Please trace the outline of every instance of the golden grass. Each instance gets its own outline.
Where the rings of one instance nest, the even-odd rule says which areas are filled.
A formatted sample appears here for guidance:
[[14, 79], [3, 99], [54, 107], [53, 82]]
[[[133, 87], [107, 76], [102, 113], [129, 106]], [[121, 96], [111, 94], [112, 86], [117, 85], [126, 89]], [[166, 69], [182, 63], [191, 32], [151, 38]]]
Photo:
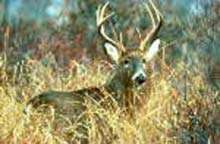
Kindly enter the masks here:
[[[166, 144], [189, 143], [201, 143], [205, 141], [209, 141], [213, 143], [212, 138], [219, 135], [220, 104], [219, 99], [219, 92], [212, 90], [205, 80], [204, 74], [199, 71], [186, 71], [183, 63], [179, 63], [177, 68], [175, 69], [162, 66], [161, 73], [154, 74], [152, 77], [152, 89], [150, 94], [141, 94], [146, 97], [145, 105], [139, 110], [135, 112], [135, 118], [131, 118], [123, 114], [119, 108], [115, 110], [109, 109], [104, 109], [91, 105], [91, 109], [88, 113], [90, 118], [87, 124], [83, 123], [84, 125], [89, 127], [89, 142], [92, 144], [102, 143], [103, 135], [98, 129], [103, 130], [106, 141], [117, 144]], [[77, 125], [81, 122], [73, 123], [66, 117], [61, 117], [57, 121], [53, 107], [45, 111], [32, 111], [31, 114], [25, 115], [23, 110], [28, 99], [48, 89], [63, 90], [72, 90], [90, 86], [95, 86], [103, 84], [107, 78], [108, 68], [102, 64], [95, 62], [89, 66], [84, 67], [80, 65], [75, 69], [69, 69], [68, 72], [61, 72], [53, 70], [53, 64], [56, 64], [48, 57], [50, 63], [46, 66], [39, 61], [29, 60], [19, 65], [19, 68], [14, 66], [14, 73], [8, 73], [5, 68], [6, 62], [1, 59], [2, 64], [0, 68], [1, 77], [0, 88], [0, 143], [24, 144], [33, 143], [61, 143], [66, 144], [74, 141], [75, 136], [79, 134], [76, 130]], [[95, 114], [106, 121], [106, 124], [96, 124], [94, 117]], [[187, 72], [187, 77], [184, 77], [185, 72]], [[146, 86], [142, 89], [147, 89]], [[111, 127], [111, 132], [108, 131]]]

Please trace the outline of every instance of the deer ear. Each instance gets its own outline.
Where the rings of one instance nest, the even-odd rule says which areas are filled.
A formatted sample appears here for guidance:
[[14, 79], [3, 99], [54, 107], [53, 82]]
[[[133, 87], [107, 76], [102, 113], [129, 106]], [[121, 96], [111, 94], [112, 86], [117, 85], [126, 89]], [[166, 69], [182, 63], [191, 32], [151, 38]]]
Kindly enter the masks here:
[[160, 39], [156, 39], [155, 42], [154, 40], [150, 47], [148, 51], [147, 51], [145, 55], [146, 61], [148, 61], [152, 60], [153, 57], [158, 53], [160, 44]]
[[110, 43], [106, 43], [104, 44], [105, 50], [107, 54], [114, 62], [118, 63], [119, 58], [120, 56], [119, 57], [119, 52], [117, 48], [111, 44]]

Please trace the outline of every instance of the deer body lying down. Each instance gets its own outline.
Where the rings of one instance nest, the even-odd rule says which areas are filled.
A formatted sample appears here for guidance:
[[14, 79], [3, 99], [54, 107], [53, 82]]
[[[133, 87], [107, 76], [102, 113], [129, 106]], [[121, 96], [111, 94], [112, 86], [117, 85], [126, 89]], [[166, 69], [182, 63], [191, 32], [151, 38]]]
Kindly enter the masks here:
[[[115, 67], [112, 72], [111, 76], [105, 84], [101, 87], [87, 88], [75, 91], [68, 92], [52, 91], [46, 92], [39, 95], [31, 99], [28, 103], [29, 106], [37, 107], [43, 104], [48, 104], [54, 106], [58, 111], [62, 111], [64, 113], [68, 113], [69, 109], [75, 114], [79, 114], [86, 110], [87, 108], [85, 103], [89, 101], [95, 104], [99, 104], [106, 108], [105, 101], [107, 99], [113, 99], [120, 106], [128, 110], [134, 103], [133, 90], [137, 87], [141, 86], [144, 82], [148, 80], [146, 64], [148, 62], [156, 55], [159, 50], [160, 40], [158, 39], [155, 40], [155, 37], [159, 30], [162, 24], [162, 19], [160, 14], [154, 4], [150, 1], [151, 9], [146, 3], [146, 7], [152, 21], [153, 27], [146, 37], [141, 38], [140, 47], [132, 50], [129, 50], [125, 48], [122, 42], [122, 39], [115, 41], [108, 36], [105, 32], [104, 24], [112, 15], [112, 14], [105, 16], [105, 11], [109, 3], [106, 3], [103, 7], [99, 7], [97, 11], [97, 23], [99, 34], [105, 39], [104, 48], [106, 53], [114, 63]], [[152, 8], [155, 14], [156, 19], [153, 18]]]
[[[141, 59], [139, 54], [135, 52], [131, 52], [122, 58], [112, 73], [111, 79], [106, 82], [103, 86], [99, 87], [95, 87], [87, 88], [75, 91], [65, 92], [67, 91], [51, 91], [45, 92], [34, 98], [28, 101], [28, 105], [32, 105], [33, 107], [37, 107], [43, 104], [48, 104], [53, 106], [58, 109], [66, 109], [72, 105], [77, 106], [77, 109], [83, 109], [83, 104], [87, 100], [97, 102], [101, 102], [100, 105], [104, 99], [109, 99], [106, 97], [113, 98], [117, 102], [119, 106], [125, 108], [133, 105], [133, 91], [136, 87], [140, 86], [147, 80], [147, 76], [145, 70], [145, 66], [144, 59]], [[159, 43], [158, 39], [153, 46], [158, 46]]]

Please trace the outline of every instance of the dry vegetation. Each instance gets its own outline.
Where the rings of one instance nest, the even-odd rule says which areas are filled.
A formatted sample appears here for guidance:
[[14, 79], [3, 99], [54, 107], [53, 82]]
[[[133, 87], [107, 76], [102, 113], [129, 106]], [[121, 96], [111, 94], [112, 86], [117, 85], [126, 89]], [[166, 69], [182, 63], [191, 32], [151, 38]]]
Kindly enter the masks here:
[[[163, 41], [163, 49], [160, 54], [155, 60], [156, 62], [151, 77], [151, 90], [148, 89], [148, 85], [144, 85], [142, 89], [135, 94], [146, 98], [144, 106], [134, 112], [134, 117], [130, 117], [124, 114], [119, 107], [104, 109], [95, 105], [87, 104], [92, 108], [81, 115], [87, 114], [88, 120], [82, 124], [79, 118], [74, 118], [79, 120], [71, 121], [71, 116], [67, 117], [57, 114], [53, 108], [44, 109], [44, 106], [38, 110], [33, 109], [26, 115], [23, 111], [27, 102], [30, 98], [50, 89], [57, 90], [69, 91], [91, 86], [99, 86], [105, 82], [111, 70], [111, 65], [104, 60], [103, 56], [97, 56], [96, 50], [102, 46], [96, 36], [88, 34], [89, 28], [83, 28], [88, 24], [80, 21], [82, 17], [73, 15], [76, 31], [70, 31], [75, 39], [65, 33], [67, 29], [61, 30], [54, 34], [45, 32], [45, 29], [39, 32], [33, 28], [32, 37], [27, 34], [29, 30], [22, 28], [14, 32], [9, 32], [9, 26], [1, 27], [0, 60], [0, 144], [23, 144], [42, 143], [57, 144], [77, 143], [76, 137], [85, 135], [77, 132], [77, 125], [83, 125], [89, 128], [89, 143], [94, 144], [104, 143], [123, 144], [220, 144], [220, 93], [218, 87], [214, 87], [208, 77], [207, 70], [211, 63], [212, 54], [207, 53], [209, 46], [218, 47], [220, 26], [218, 21], [213, 21], [219, 19], [219, 7], [213, 5], [213, 17], [201, 16], [194, 19], [191, 17], [191, 24], [181, 23], [176, 17], [165, 22], [164, 30], [160, 34]], [[76, 57], [79, 55], [85, 56], [80, 46], [90, 48], [85, 51], [96, 51], [92, 54], [96, 57], [93, 61], [85, 58], [86, 63], [70, 60], [68, 66], [59, 66], [65, 62], [58, 61], [61, 59]], [[132, 39], [135, 32], [125, 26], [124, 32], [129, 36], [128, 41]], [[96, 116], [102, 119], [106, 123], [97, 123]], [[18, 59], [20, 53], [27, 54], [25, 58]], [[23, 44], [30, 39], [30, 44]], [[215, 23], [216, 29], [211, 28]], [[20, 48], [27, 48], [22, 52]], [[96, 0], [93, 5], [97, 6]], [[211, 33], [217, 34], [212, 37]], [[219, 6], [218, 0], [215, 4]], [[52, 39], [47, 39], [51, 35]], [[120, 14], [125, 11], [119, 11]], [[29, 54], [28, 47], [31, 52]], [[60, 55], [63, 51], [64, 55]]]
[[[178, 69], [173, 69], [168, 66], [163, 64], [161, 69], [161, 73], [152, 74], [152, 89], [150, 94], [146, 95], [142, 94], [147, 100], [143, 108], [135, 112], [135, 118], [126, 117], [119, 109], [103, 109], [97, 106], [91, 105], [91, 111], [87, 112], [89, 117], [89, 122], [84, 126], [89, 126], [89, 139], [92, 144], [100, 143], [103, 138], [97, 127], [101, 127], [105, 133], [105, 139], [109, 137], [112, 143], [181, 143], [205, 143], [215, 138], [219, 140], [219, 121], [220, 117], [219, 102], [219, 91], [213, 91], [204, 79], [204, 75], [198, 71], [186, 71], [184, 63], [178, 62]], [[14, 76], [17, 72], [18, 68], [14, 67], [15, 72], [9, 75], [4, 68], [7, 62], [1, 57], [1, 77], [0, 98], [1, 96], [0, 107], [1, 114], [0, 121], [0, 135], [1, 143], [68, 143], [72, 141], [77, 134], [75, 130], [80, 121], [73, 123], [66, 117], [59, 116], [57, 119], [54, 109], [50, 109], [45, 112], [33, 110], [30, 115], [25, 115], [23, 111], [25, 104], [29, 98], [47, 89], [66, 90], [71, 90], [94, 85], [100, 85], [106, 80], [107, 66], [102, 63], [94, 63], [82, 69], [82, 65], [77, 67], [78, 71], [71, 69], [66, 75], [53, 70], [52, 67], [42, 65], [39, 61], [29, 61], [20, 65], [20, 69], [24, 73], [18, 77]], [[93, 115], [97, 114], [106, 121], [107, 126], [95, 123]], [[110, 127], [112, 130], [110, 135], [108, 127]], [[183, 76], [183, 71], [188, 74]]]

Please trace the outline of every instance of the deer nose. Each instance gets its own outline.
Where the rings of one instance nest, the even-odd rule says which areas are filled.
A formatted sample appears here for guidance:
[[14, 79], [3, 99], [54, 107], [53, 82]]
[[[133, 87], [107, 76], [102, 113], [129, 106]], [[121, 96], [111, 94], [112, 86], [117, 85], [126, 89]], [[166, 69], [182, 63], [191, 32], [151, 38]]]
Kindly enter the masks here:
[[139, 84], [143, 84], [146, 80], [146, 76], [144, 74], [140, 74], [140, 75], [136, 77], [135, 81]]

